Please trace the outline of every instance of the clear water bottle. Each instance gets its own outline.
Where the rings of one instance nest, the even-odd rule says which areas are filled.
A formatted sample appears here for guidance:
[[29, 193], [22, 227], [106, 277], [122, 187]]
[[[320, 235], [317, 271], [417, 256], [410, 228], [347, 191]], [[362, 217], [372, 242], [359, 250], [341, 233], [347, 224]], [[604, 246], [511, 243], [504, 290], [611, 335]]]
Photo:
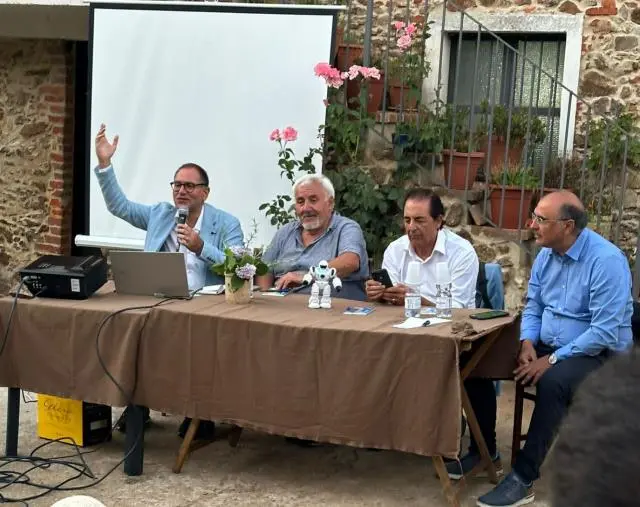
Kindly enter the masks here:
[[421, 310], [421, 297], [419, 289], [419, 286], [411, 285], [406, 285], [407, 289], [404, 300], [405, 306], [405, 317], [419, 317]]
[[420, 317], [421, 305], [420, 284], [421, 280], [420, 273], [420, 263], [416, 261], [409, 262], [409, 264], [404, 284], [406, 287], [405, 300], [404, 298], [405, 308], [405, 317]]
[[436, 297], [436, 317], [441, 318], [452, 318], [452, 305], [451, 282], [451, 278], [447, 262], [443, 262], [436, 265], [436, 288], [437, 292]]

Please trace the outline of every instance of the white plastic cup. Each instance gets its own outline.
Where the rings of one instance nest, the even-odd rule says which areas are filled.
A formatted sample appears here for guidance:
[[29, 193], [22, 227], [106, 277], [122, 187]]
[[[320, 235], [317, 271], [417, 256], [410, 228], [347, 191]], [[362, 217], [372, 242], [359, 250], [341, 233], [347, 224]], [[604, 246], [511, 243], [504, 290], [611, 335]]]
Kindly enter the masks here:
[[447, 262], [440, 262], [436, 264], [436, 283], [440, 284], [445, 283], [451, 283], [451, 276]]
[[419, 286], [421, 283], [420, 262], [416, 261], [411, 261], [408, 266], [405, 281], [406, 284]]

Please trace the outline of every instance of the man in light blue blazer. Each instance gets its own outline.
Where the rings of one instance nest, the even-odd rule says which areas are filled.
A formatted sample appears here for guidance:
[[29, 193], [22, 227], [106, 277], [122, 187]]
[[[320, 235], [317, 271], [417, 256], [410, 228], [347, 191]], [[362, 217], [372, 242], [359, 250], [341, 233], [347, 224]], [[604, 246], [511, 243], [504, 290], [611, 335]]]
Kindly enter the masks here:
[[[187, 163], [178, 168], [171, 183], [174, 203], [164, 202], [148, 205], [133, 202], [128, 200], [118, 183], [111, 161], [118, 144], [118, 136], [114, 137], [113, 144], [106, 139], [106, 126], [102, 124], [96, 138], [96, 152], [99, 164], [95, 171], [109, 212], [136, 227], [147, 231], [144, 247], [145, 251], [179, 251], [185, 254], [189, 288], [195, 290], [207, 285], [223, 283], [223, 279], [211, 272], [210, 267], [224, 260], [224, 247], [243, 244], [243, 234], [239, 220], [230, 214], [204, 202], [209, 194], [209, 181], [206, 171], [195, 163]], [[178, 208], [188, 208], [188, 217], [186, 223], [175, 227], [175, 216]]]
[[[149, 205], [129, 201], [117, 181], [111, 161], [118, 144], [118, 135], [111, 144], [106, 137], [106, 126], [102, 124], [96, 137], [95, 147], [99, 165], [95, 170], [107, 208], [113, 215], [126, 221], [135, 227], [147, 231], [144, 247], [145, 251], [157, 251], [180, 252], [184, 253], [189, 287], [193, 291], [207, 285], [224, 283], [223, 279], [210, 270], [211, 265], [224, 261], [224, 247], [243, 244], [243, 235], [239, 219], [204, 202], [209, 194], [209, 179], [205, 170], [197, 164], [187, 163], [178, 168], [171, 183], [173, 194], [173, 204], [166, 202]], [[204, 421], [199, 426], [197, 438], [212, 438], [215, 430], [213, 422]], [[188, 216], [185, 224], [176, 225], [175, 218], [178, 208], [188, 208]], [[180, 426], [179, 435], [184, 437], [190, 421], [187, 417]], [[145, 423], [151, 421], [147, 411]]]

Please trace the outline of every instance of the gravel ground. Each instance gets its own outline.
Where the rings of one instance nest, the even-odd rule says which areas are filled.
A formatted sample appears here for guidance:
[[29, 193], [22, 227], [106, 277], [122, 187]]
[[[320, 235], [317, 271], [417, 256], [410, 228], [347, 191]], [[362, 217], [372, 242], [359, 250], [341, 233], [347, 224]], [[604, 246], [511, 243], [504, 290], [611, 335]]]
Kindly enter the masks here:
[[[197, 451], [189, 457], [180, 475], [173, 474], [171, 470], [180, 442], [176, 432], [181, 418], [152, 412], [153, 425], [146, 434], [144, 474], [136, 478], [125, 477], [121, 465], [103, 481], [91, 488], [75, 492], [52, 492], [39, 499], [28, 502], [30, 506], [51, 506], [55, 501], [73, 494], [90, 495], [109, 507], [132, 506], [202, 507], [207, 506], [307, 506], [324, 505], [349, 507], [364, 506], [446, 506], [430, 458], [390, 451], [375, 452], [338, 446], [325, 446], [305, 449], [286, 443], [283, 438], [245, 431], [237, 448], [230, 448], [225, 438]], [[513, 388], [511, 383], [503, 383], [503, 392], [499, 399], [499, 414], [498, 439], [505, 469], [509, 465], [513, 406]], [[85, 456], [96, 477], [101, 478], [122, 459], [123, 435], [115, 434], [113, 440]], [[36, 436], [36, 411], [34, 403], [21, 406], [20, 453], [27, 454], [43, 441]], [[476, 497], [491, 489], [487, 479], [472, 478], [461, 492], [461, 506], [474, 506]], [[50, 468], [30, 475], [34, 481], [51, 485], [59, 483], [72, 475], [68, 469]], [[536, 507], [550, 507], [547, 491], [548, 478], [543, 478], [536, 486]], [[37, 494], [37, 490], [16, 485], [0, 490], [7, 499]], [[50, 456], [60, 456], [74, 451], [65, 444], [55, 444], [44, 451]], [[6, 388], [0, 390], [0, 428], [6, 428]], [[84, 478], [68, 484], [74, 487], [92, 482]], [[12, 464], [4, 469], [20, 470], [19, 465]], [[114, 409], [114, 419], [121, 412]]]

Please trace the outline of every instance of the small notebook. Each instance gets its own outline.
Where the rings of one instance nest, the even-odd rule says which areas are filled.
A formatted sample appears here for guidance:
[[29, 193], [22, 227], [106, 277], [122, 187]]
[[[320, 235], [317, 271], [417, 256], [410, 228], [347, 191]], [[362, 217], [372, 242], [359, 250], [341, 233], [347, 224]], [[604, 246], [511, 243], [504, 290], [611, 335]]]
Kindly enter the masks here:
[[347, 315], [367, 315], [374, 311], [375, 310], [371, 307], [354, 307], [350, 306], [345, 309], [344, 314]]
[[207, 295], [218, 295], [224, 293], [225, 288], [224, 284], [220, 284], [222, 285], [214, 285], [204, 286], [198, 293], [198, 294]]

